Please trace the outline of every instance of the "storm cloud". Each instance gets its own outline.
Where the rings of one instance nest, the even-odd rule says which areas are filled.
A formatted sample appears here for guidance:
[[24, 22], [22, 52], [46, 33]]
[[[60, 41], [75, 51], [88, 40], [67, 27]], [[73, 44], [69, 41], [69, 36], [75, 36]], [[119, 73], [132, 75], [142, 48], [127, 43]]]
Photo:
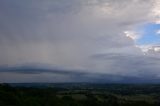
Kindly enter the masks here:
[[[160, 14], [158, 10], [160, 6], [158, 0], [66, 0], [26, 0], [0, 0], [0, 66], [5, 67], [14, 68], [11, 70], [6, 70], [2, 68], [0, 70], [0, 80], [3, 82], [16, 81], [14, 82], [22, 81], [21, 78], [25, 82], [44, 81], [61, 81], [66, 81], [67, 78], [70, 81], [75, 81], [78, 74], [81, 81], [88, 80], [88, 76], [86, 79], [81, 76], [90, 75], [95, 79], [101, 78], [101, 74], [110, 75], [122, 76], [141, 77], [148, 80], [152, 77], [159, 79], [160, 75], [160, 62], [159, 53], [154, 54], [150, 53], [144, 53], [142, 46], [136, 44], [134, 38], [140, 37], [139, 33], [124, 33], [133, 31], [142, 26], [148, 23], [154, 23], [158, 24]], [[14, 70], [22, 66], [27, 66], [27, 69]], [[33, 70], [28, 67], [37, 67], [38, 63], [38, 69], [36, 68]], [[49, 66], [49, 70], [44, 69], [44, 67], [48, 69]], [[105, 81], [105, 78], [100, 79]], [[53, 71], [58, 68], [59, 70]], [[134, 34], [137, 37], [133, 37]], [[125, 35], [130, 34], [132, 35]]]

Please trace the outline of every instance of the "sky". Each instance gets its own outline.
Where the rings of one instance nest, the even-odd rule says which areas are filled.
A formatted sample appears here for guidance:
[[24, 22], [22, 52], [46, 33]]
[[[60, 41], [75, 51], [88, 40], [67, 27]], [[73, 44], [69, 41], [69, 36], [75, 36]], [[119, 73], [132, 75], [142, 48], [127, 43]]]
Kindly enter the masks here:
[[160, 0], [0, 0], [0, 82], [126, 82], [145, 82], [160, 83]]

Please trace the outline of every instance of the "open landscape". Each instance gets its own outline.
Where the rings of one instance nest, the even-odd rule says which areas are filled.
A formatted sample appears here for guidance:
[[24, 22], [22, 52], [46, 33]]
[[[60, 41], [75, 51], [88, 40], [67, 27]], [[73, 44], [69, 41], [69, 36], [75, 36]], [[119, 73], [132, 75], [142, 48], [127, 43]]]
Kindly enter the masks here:
[[0, 106], [159, 106], [160, 104], [160, 85], [150, 84], [144, 84], [140, 85], [132, 84], [104, 84], [82, 83], [23, 83], [15, 84], [11, 83], [13, 84], [1, 84], [0, 87]]
[[0, 0], [0, 106], [160, 106], [160, 0]]

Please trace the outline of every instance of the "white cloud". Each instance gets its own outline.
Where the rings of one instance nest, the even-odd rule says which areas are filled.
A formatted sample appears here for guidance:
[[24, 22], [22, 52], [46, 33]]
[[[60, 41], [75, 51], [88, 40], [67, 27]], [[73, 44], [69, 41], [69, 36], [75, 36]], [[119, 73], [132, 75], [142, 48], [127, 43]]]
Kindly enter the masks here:
[[133, 40], [136, 40], [140, 38], [140, 34], [137, 33], [132, 31], [125, 31], [124, 33], [125, 35]]
[[142, 46], [138, 46], [144, 53], [145, 55], [157, 57], [158, 56], [160, 56], [160, 46], [158, 45], [140, 45]]
[[157, 23], [155, 24], [160, 24], [160, 1], [158, 0], [153, 0], [153, 7], [152, 12], [155, 19], [153, 22]]
[[159, 30], [155, 33], [158, 35], [160, 35], [160, 30]]

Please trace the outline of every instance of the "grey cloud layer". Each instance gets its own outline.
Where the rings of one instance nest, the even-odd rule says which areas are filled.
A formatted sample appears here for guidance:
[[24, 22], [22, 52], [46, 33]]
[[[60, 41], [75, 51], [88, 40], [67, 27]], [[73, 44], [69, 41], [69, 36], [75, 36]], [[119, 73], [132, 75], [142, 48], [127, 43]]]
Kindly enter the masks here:
[[[124, 35], [124, 31], [134, 29], [138, 26], [154, 20], [154, 16], [151, 14], [154, 2], [154, 0], [66, 0], [33, 0], [13, 0], [1, 0], [0, 3], [0, 59], [0, 65], [6, 65], [11, 66], [25, 64], [30, 63], [34, 63], [49, 64], [55, 66], [73, 70], [75, 69], [75, 72], [82, 72], [79, 70], [88, 70], [87, 73], [105, 73], [135, 76], [136, 75], [142, 74], [142, 76], [147, 76], [143, 71], [147, 70], [147, 73], [158, 73], [159, 66], [159, 61], [155, 58], [145, 57], [140, 49], [135, 46], [133, 39], [128, 38]], [[93, 57], [98, 54], [104, 54], [104, 57], [97, 56], [93, 60]], [[110, 55], [111, 54], [116, 54], [116, 56]], [[5, 74], [5, 76], [10, 75], [12, 74]], [[134, 57], [130, 57], [131, 54]], [[3, 79], [4, 77], [0, 78]]]

